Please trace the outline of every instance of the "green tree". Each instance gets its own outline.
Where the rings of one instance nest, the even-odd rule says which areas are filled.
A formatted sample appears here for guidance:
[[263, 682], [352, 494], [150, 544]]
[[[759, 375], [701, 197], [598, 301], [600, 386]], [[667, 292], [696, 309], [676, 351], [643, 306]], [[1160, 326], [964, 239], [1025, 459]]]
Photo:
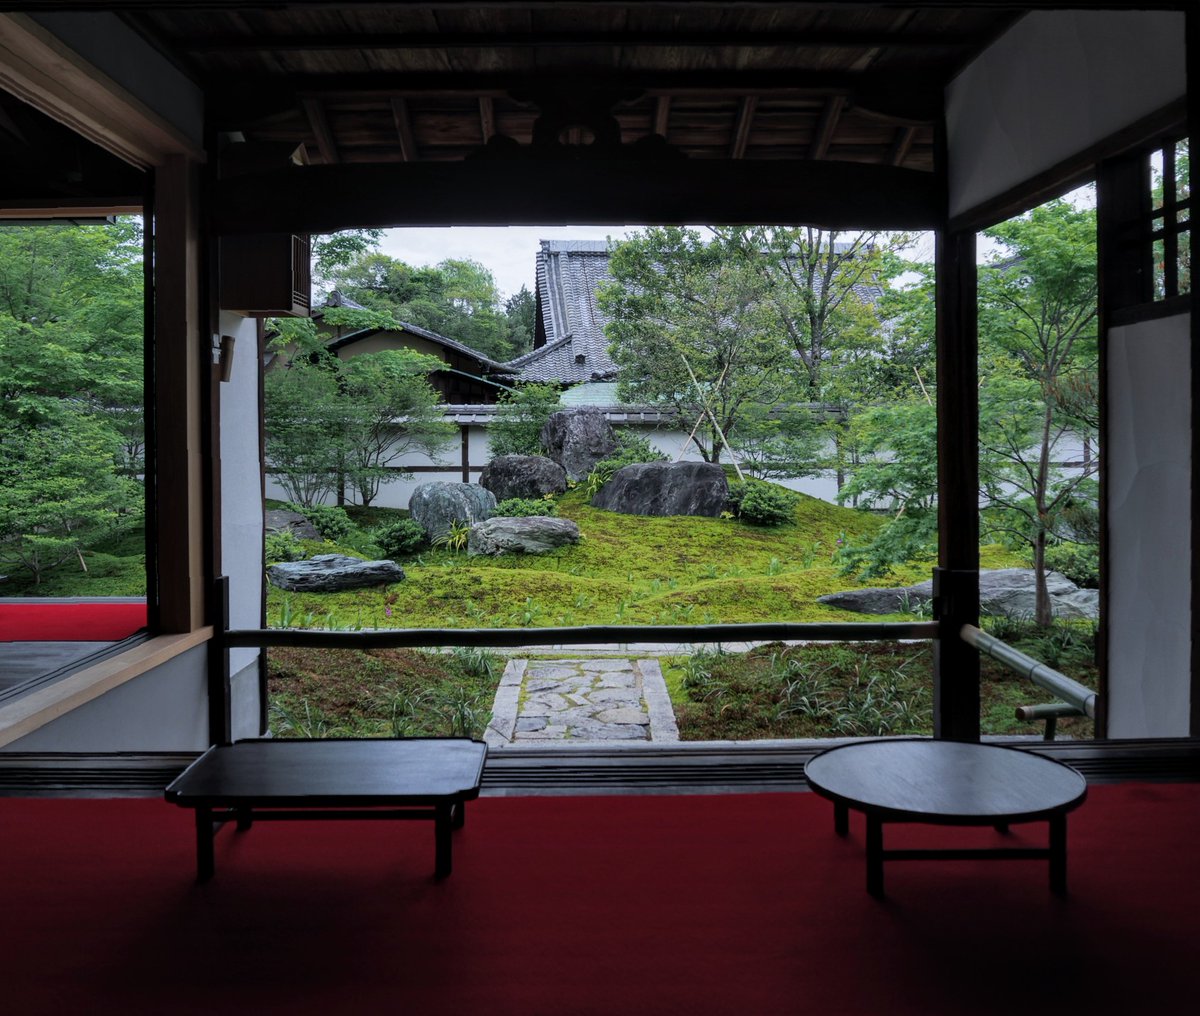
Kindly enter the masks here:
[[984, 517], [984, 530], [1019, 540], [1030, 549], [1036, 580], [1035, 621], [1047, 627], [1053, 618], [1046, 583], [1046, 550], [1064, 526], [1064, 511], [1091, 496], [1099, 459], [1090, 453], [1080, 466], [1067, 470], [1055, 466], [1056, 458], [1072, 436], [1093, 448], [1096, 436], [1097, 306], [1096, 231], [1094, 209], [1078, 209], [1065, 200], [1054, 200], [984, 232], [1002, 248], [980, 274], [981, 404], [992, 400], [997, 406], [984, 427], [981, 410], [981, 460], [993, 464], [981, 472], [981, 484], [991, 509]]
[[141, 516], [143, 501], [138, 482], [144, 468], [141, 232], [135, 219], [98, 227], [22, 227], [0, 230], [0, 494], [0, 559], [30, 569], [38, 583], [45, 570], [75, 557], [85, 567], [81, 550], [98, 537]]
[[690, 438], [706, 461], [719, 462], [724, 445], [760, 419], [754, 408], [794, 401], [799, 393], [791, 353], [781, 339], [763, 275], [752, 261], [739, 256], [721, 235], [707, 241], [698, 231], [677, 227], [653, 227], [613, 246], [610, 263], [614, 282], [598, 290], [599, 306], [611, 317], [605, 331], [611, 342], [610, 352], [620, 369], [619, 391], [623, 400], [671, 405], [683, 421], [701, 421]]
[[520, 289], [506, 300], [504, 306], [505, 315], [508, 321], [511, 339], [517, 351], [517, 355], [532, 349], [536, 328], [536, 299], [527, 287], [522, 285]]
[[336, 490], [344, 462], [345, 437], [336, 366], [328, 361], [322, 362], [297, 357], [287, 367], [267, 372], [264, 383], [264, 397], [267, 473], [275, 478], [287, 493], [288, 500], [306, 506], [318, 503]]
[[440, 412], [438, 392], [428, 383], [428, 375], [442, 366], [440, 359], [406, 350], [389, 350], [353, 357], [340, 363], [340, 399], [346, 415], [344, 465], [346, 483], [358, 492], [361, 505], [368, 507], [377, 496], [382, 483], [396, 476], [412, 476], [395, 464], [407, 454], [418, 450], [432, 456], [454, 440], [456, 429]]
[[541, 431], [549, 416], [562, 408], [558, 389], [554, 385], [529, 383], [500, 396], [495, 418], [488, 430], [489, 449], [491, 457], [509, 454], [542, 455], [545, 451], [541, 442]]
[[332, 278], [341, 292], [369, 309], [389, 315], [394, 320], [412, 323], [461, 342], [493, 359], [502, 361], [512, 358], [520, 350], [494, 280], [489, 270], [473, 260], [447, 259], [436, 266], [414, 267], [378, 252], [367, 252], [333, 271]]

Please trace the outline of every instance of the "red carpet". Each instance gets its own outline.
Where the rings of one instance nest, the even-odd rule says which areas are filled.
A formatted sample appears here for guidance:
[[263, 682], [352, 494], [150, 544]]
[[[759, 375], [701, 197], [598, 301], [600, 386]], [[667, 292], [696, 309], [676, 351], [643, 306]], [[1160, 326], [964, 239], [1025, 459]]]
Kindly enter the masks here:
[[0, 641], [120, 641], [147, 625], [146, 603], [108, 602], [78, 603], [74, 602], [18, 603], [0, 601]]
[[[0, 800], [0, 982], [4, 1011], [16, 1014], [254, 1013], [707, 1014], [1155, 1013], [1190, 1011], [1196, 992], [1194, 931], [1200, 911], [1195, 845], [1200, 841], [1200, 785], [1098, 786], [1070, 822], [1069, 900], [1050, 896], [1043, 862], [897, 862], [887, 867], [888, 900], [878, 903], [865, 894], [861, 826], [852, 816], [851, 838], [841, 842], [831, 834], [831, 805], [813, 795], [492, 798], [475, 802], [456, 841], [454, 874], [442, 884], [433, 881], [431, 823], [275, 823], [219, 834], [215, 881], [195, 887], [191, 813], [155, 800]], [[887, 842], [947, 840], [959, 831], [896, 828]], [[1045, 826], [1016, 827], [1013, 840], [1041, 838]]]

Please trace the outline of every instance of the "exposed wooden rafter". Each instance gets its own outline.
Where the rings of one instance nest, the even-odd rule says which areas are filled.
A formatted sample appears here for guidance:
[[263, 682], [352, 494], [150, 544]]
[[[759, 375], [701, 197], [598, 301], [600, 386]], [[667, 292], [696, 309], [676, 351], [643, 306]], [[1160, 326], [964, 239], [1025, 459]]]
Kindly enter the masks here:
[[340, 162], [334, 137], [330, 129], [323, 104], [318, 98], [302, 98], [301, 103], [316, 141], [319, 153], [326, 164], [335, 164]]
[[916, 133], [916, 128], [911, 126], [905, 126], [898, 129], [889, 156], [889, 165], [896, 166], [902, 165], [907, 157]]
[[742, 159], [745, 154], [756, 109], [758, 100], [756, 96], [750, 95], [742, 98], [738, 112], [730, 152], [730, 159]]
[[390, 105], [399, 143], [402, 161], [416, 161], [417, 153], [412, 131], [407, 102], [403, 97], [393, 97], [390, 101]]
[[480, 120], [482, 137], [485, 144], [496, 134], [495, 122], [494, 103], [492, 98], [488, 96], [481, 96], [479, 100]]
[[667, 137], [671, 100], [670, 95], [658, 95], [655, 101], [654, 133], [663, 137]]
[[829, 96], [825, 104], [817, 130], [812, 143], [809, 158], [816, 160], [821, 160], [825, 158], [837, 128], [838, 122], [846, 103], [845, 97], [840, 95]]

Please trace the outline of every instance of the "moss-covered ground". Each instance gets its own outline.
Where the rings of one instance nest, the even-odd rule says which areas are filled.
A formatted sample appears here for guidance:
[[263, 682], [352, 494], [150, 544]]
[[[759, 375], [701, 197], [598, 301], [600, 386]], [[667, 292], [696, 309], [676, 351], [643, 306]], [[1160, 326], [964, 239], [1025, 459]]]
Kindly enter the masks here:
[[[682, 517], [654, 518], [623, 515], [592, 508], [578, 489], [560, 498], [559, 515], [576, 521], [584, 538], [578, 545], [535, 556], [468, 557], [464, 551], [432, 549], [400, 559], [407, 580], [389, 587], [324, 594], [287, 593], [272, 587], [268, 595], [268, 623], [293, 627], [532, 627], [597, 624], [697, 624], [796, 621], [863, 620], [862, 616], [816, 603], [820, 595], [862, 584], [842, 574], [833, 559], [840, 542], [865, 536], [882, 524], [876, 516], [801, 496], [793, 523], [768, 529], [734, 519]], [[933, 561], [916, 561], [897, 570], [888, 583], [903, 584], [928, 579]], [[995, 547], [985, 549], [985, 567], [1017, 566], [1018, 556]], [[309, 543], [309, 552], [337, 548]], [[373, 521], [380, 521], [381, 510], [372, 511]]]

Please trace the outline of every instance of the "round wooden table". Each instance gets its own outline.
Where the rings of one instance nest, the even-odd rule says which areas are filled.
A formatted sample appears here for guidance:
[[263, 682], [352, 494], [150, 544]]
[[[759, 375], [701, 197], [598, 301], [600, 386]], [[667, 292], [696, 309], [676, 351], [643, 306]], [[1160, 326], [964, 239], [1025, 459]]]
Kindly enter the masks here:
[[[877, 897], [883, 894], [883, 861], [888, 860], [947, 859], [1048, 859], [1051, 890], [1062, 895], [1066, 887], [1066, 814], [1085, 800], [1087, 789], [1085, 777], [1065, 764], [1022, 750], [998, 745], [923, 739], [889, 739], [853, 743], [832, 748], [812, 758], [804, 768], [810, 789], [833, 802], [836, 834], [847, 835], [849, 808], [863, 812], [866, 819], [867, 891]], [[1003, 834], [1010, 824], [1047, 820], [1050, 840], [1047, 848], [1016, 848], [884, 850], [882, 825], [886, 822], [911, 822], [963, 826], [992, 825]]]

